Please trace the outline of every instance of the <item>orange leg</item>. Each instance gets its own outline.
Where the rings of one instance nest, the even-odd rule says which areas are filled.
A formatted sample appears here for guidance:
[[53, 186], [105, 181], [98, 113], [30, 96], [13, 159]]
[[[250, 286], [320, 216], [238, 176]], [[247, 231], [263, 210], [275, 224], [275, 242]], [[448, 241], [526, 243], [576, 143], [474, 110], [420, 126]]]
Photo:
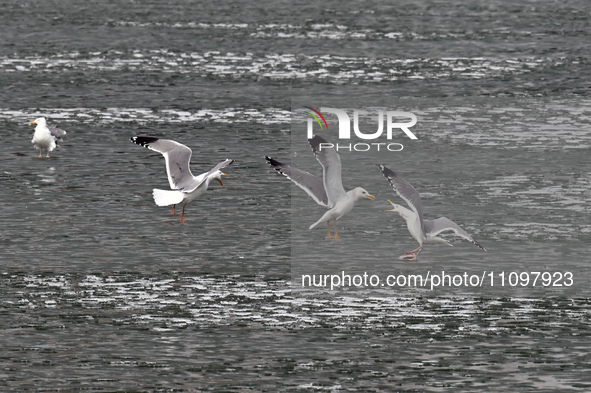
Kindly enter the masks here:
[[331, 235], [330, 230], [330, 226], [328, 220], [327, 222], [327, 228], [328, 230], [326, 239], [328, 240], [332, 238]]
[[184, 215], [185, 213], [185, 208], [186, 204], [184, 204], [183, 207], [182, 213], [179, 218], [182, 223], [185, 223]]
[[334, 238], [335, 240], [339, 240], [339, 238], [337, 228], [337, 223], [335, 219], [334, 223], [334, 227], [335, 233]]
[[171, 210], [172, 215], [176, 214], [175, 213], [175, 209], [176, 205], [173, 205], [172, 209]]

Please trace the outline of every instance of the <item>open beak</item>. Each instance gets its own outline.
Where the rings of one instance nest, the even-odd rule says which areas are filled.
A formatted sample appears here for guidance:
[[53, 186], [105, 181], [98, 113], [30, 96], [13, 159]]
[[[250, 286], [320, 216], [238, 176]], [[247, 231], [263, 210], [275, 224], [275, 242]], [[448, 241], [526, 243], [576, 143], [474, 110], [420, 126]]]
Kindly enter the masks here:
[[33, 121], [29, 124], [33, 125], [34, 124], [38, 124], [34, 121]]
[[372, 201], [376, 200], [375, 199], [375, 196], [374, 196], [370, 194], [370, 195], [365, 196], [366, 198], [371, 200]]
[[[221, 186], [222, 185], [223, 187], [223, 183], [221, 179], [218, 179], [218, 180]], [[222, 176], [229, 176], [226, 174], [222, 173]]]
[[385, 212], [394, 212], [395, 210], [394, 203], [389, 200], [388, 201], [392, 206], [393, 208], [390, 210], [385, 210]]

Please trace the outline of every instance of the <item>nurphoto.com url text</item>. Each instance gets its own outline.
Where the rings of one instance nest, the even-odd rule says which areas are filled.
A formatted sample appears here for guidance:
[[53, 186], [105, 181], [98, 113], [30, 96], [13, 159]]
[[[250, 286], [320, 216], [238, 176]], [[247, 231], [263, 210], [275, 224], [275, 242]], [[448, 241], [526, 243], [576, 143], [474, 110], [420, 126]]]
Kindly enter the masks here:
[[487, 287], [570, 287], [574, 285], [574, 276], [572, 272], [531, 271], [512, 272], [502, 271], [498, 272], [492, 271], [484, 271], [479, 274], [461, 273], [448, 273], [443, 270], [439, 272], [428, 271], [423, 274], [392, 274], [385, 276], [370, 273], [348, 274], [344, 271], [339, 274], [302, 274], [300, 286], [306, 288], [318, 288], [334, 290], [341, 288], [352, 288], [407, 287], [426, 288], [431, 290], [444, 287], [464, 287], [468, 288]]

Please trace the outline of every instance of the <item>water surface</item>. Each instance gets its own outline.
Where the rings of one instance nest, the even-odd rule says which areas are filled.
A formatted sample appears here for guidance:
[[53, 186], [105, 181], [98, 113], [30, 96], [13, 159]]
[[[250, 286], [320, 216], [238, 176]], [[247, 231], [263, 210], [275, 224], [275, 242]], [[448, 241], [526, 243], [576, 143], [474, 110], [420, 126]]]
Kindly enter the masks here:
[[[529, 1], [521, 4], [502, 0], [487, 3], [417, 2], [346, 4], [332, 0], [316, 6], [271, 2], [197, 4], [185, 1], [71, 5], [65, 2], [5, 2], [0, 18], [4, 30], [0, 50], [0, 151], [0, 315], [0, 385], [3, 391], [220, 391], [232, 392], [369, 391], [542, 391], [584, 392], [590, 390], [589, 301], [590, 182], [589, 9], [585, 1]], [[294, 163], [318, 174], [318, 165], [304, 143], [297, 158], [292, 155], [291, 108], [294, 99], [314, 102], [355, 100], [360, 106], [386, 105], [417, 113], [419, 144], [406, 143], [401, 154], [360, 157], [360, 163], [343, 153], [346, 188], [362, 185], [379, 198], [373, 203], [360, 203], [340, 225], [341, 243], [324, 242], [324, 229], [306, 230], [324, 211], [265, 164], [265, 154]], [[397, 273], [434, 271], [575, 271], [573, 288], [527, 287], [429, 290], [424, 288], [384, 288], [349, 291], [291, 291], [293, 253], [306, 263], [314, 262], [313, 249], [358, 256], [361, 262]], [[151, 200], [152, 187], [167, 188], [163, 156], [130, 143], [133, 135], [153, 135], [177, 140], [193, 148], [192, 169], [198, 174], [226, 158], [236, 159], [223, 186], [216, 185], [187, 207], [185, 225]], [[415, 264], [401, 263], [397, 256], [416, 245], [399, 218], [383, 213], [394, 194], [374, 164], [383, 163], [403, 174], [421, 192], [428, 217], [452, 217], [490, 251], [485, 254], [468, 242], [456, 240], [453, 247], [430, 246]], [[35, 159], [30, 121], [42, 115], [69, 133], [50, 159]]]

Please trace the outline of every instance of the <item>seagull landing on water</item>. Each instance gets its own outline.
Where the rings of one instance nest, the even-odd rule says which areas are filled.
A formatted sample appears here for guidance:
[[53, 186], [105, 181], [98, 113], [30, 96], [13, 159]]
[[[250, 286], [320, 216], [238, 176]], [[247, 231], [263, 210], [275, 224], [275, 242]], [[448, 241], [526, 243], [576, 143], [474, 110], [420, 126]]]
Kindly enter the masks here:
[[441, 217], [434, 220], [424, 220], [420, 195], [413, 186], [397, 174], [383, 165], [378, 166], [391, 185], [396, 193], [413, 209], [411, 210], [387, 200], [394, 207], [386, 212], [396, 212], [406, 220], [408, 230], [413, 237], [418, 241], [420, 246], [414, 250], [406, 252], [400, 259], [412, 261], [416, 260], [423, 247], [423, 243], [442, 243], [452, 245], [437, 235], [445, 231], [453, 231], [458, 235], [471, 242], [486, 252], [486, 249], [477, 242], [457, 224], [445, 217]]
[[166, 206], [173, 205], [171, 212], [174, 216], [176, 204], [183, 203], [183, 208], [182, 213], [179, 218], [182, 223], [184, 223], [185, 208], [187, 204], [202, 194], [207, 190], [211, 180], [216, 180], [223, 185], [221, 176], [228, 176], [220, 170], [232, 164], [235, 160], [227, 159], [217, 164], [214, 168], [198, 176], [193, 176], [189, 167], [190, 160], [192, 153], [191, 149], [184, 145], [172, 140], [138, 136], [139, 137], [132, 137], [131, 141], [137, 144], [160, 153], [164, 155], [169, 183], [171, 190], [153, 189], [153, 195], [155, 203], [159, 206]]
[[362, 188], [358, 187], [346, 192], [343, 187], [341, 176], [341, 163], [340, 158], [334, 147], [326, 148], [320, 144], [330, 145], [327, 141], [317, 135], [308, 140], [317, 159], [323, 168], [323, 181], [305, 171], [286, 165], [268, 156], [264, 157], [272, 167], [300, 187], [320, 205], [329, 209], [317, 222], [311, 225], [309, 229], [312, 229], [321, 223], [326, 222], [328, 231], [326, 239], [331, 239], [330, 226], [330, 221], [334, 221], [334, 239], [339, 240], [337, 228], [337, 221], [352, 210], [357, 200], [365, 198], [373, 201], [375, 197]]
[[66, 135], [66, 131], [63, 130], [56, 127], [48, 127], [44, 117], [40, 117], [30, 123], [31, 125], [35, 124], [36, 126], [35, 131], [33, 135], [32, 142], [36, 148], [40, 150], [38, 158], [43, 158], [42, 153], [43, 149], [47, 151], [45, 158], [49, 158], [49, 152], [53, 151], [58, 146], [56, 142], [60, 141], [62, 136]]

